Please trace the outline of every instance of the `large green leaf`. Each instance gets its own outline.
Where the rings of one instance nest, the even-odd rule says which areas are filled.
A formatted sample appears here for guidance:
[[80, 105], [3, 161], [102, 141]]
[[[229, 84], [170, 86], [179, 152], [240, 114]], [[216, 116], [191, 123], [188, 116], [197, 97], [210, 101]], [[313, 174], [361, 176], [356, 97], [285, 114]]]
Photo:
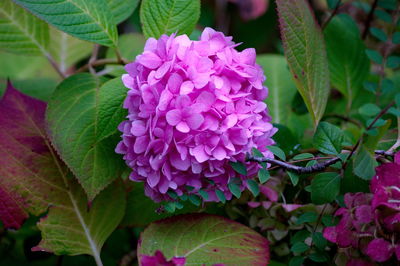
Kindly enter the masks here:
[[47, 119], [50, 138], [56, 149], [78, 179], [91, 200], [105, 187], [121, 175], [124, 168], [124, 164], [119, 155], [115, 154], [114, 150], [119, 138], [117, 131], [117, 127], [126, 114], [121, 105], [126, 94], [126, 89], [119, 78], [109, 81], [102, 85], [104, 80], [86, 73], [82, 73], [69, 77], [58, 86], [51, 99], [47, 111]]
[[348, 107], [350, 107], [353, 98], [362, 85], [363, 81], [368, 77], [369, 72], [370, 62], [365, 52], [365, 46], [360, 37], [360, 35], [357, 24], [347, 15], [341, 14], [334, 17], [325, 29], [324, 32], [328, 57], [330, 74], [330, 78], [332, 85], [345, 95], [348, 99]]
[[118, 24], [122, 22], [128, 18], [134, 11], [138, 5], [139, 4], [139, 0], [107, 0], [109, 7], [111, 11], [114, 16], [115, 22]]
[[340, 174], [331, 172], [325, 172], [327, 173], [322, 173], [315, 176], [312, 181], [311, 186], [311, 196], [312, 202], [316, 204], [320, 204], [329, 203], [333, 201], [340, 192], [340, 184], [341, 178]]
[[261, 65], [267, 78], [265, 84], [268, 88], [269, 92], [269, 96], [266, 100], [273, 122], [286, 125], [288, 120], [288, 114], [291, 112], [290, 107], [291, 103], [296, 92], [296, 87], [292, 79], [288, 78], [290, 74], [285, 57], [281, 55], [261, 55], [257, 57], [257, 63]]
[[321, 31], [314, 18], [310, 8], [305, 0], [276, 0], [280, 24], [281, 34], [285, 52], [288, 62], [291, 71], [298, 89], [303, 98], [316, 126], [324, 113], [330, 89], [328, 63], [326, 54], [324, 40]]
[[48, 44], [49, 36], [48, 25], [31, 14], [19, 6], [15, 4], [10, 0], [2, 0], [0, 3], [0, 49], [10, 52], [20, 54], [26, 54], [39, 55], [43, 53], [45, 54], [46, 48]]
[[111, 11], [108, 7], [106, 0], [86, 1], [88, 0], [60, 0], [56, 1], [52, 0], [43, 0], [39, 1], [33, 0], [15, 0], [13, 1], [22, 6], [40, 18], [46, 21], [59, 29], [76, 37], [85, 40], [108, 46], [116, 45], [118, 36], [117, 35], [117, 29]]
[[157, 38], [164, 34], [169, 34], [177, 32], [179, 34], [190, 34], [194, 28], [200, 15], [200, 0], [143, 0], [141, 4], [140, 13], [140, 17], [143, 28], [144, 35], [147, 37], [153, 37]]
[[53, 28], [51, 28], [50, 33], [51, 33], [50, 37], [51, 41], [49, 48], [50, 53], [62, 72], [65, 73], [73, 64], [78, 62], [84, 58], [90, 55], [94, 45], [93, 44], [73, 37], [63, 32]]
[[92, 203], [88, 211], [88, 204], [86, 195], [80, 186], [76, 181], [68, 180], [68, 197], [61, 203], [50, 208], [48, 215], [37, 224], [42, 234], [42, 240], [34, 250], [48, 250], [53, 252], [57, 255], [72, 255], [87, 254], [91, 255], [98, 261], [100, 261], [100, 251], [105, 241], [118, 225], [124, 215], [126, 202], [125, 195], [123, 188], [120, 184], [115, 183], [111, 185], [97, 196]]
[[138, 256], [139, 260], [144, 255], [154, 255], [155, 251], [159, 250], [164, 253], [167, 258], [176, 257], [186, 257], [186, 265], [204, 265], [223, 264], [227, 266], [232, 265], [267, 265], [269, 261], [269, 248], [268, 241], [261, 235], [249, 228], [238, 223], [219, 216], [204, 214], [190, 214], [177, 216], [152, 223], [146, 229], [142, 234], [139, 242], [138, 251]]
[[[75, 255], [80, 254], [88, 254], [94, 256], [96, 260], [100, 261], [100, 250], [104, 242], [122, 219], [125, 208], [125, 194], [121, 185], [116, 183], [101, 193], [93, 202], [89, 211], [86, 196], [80, 186], [70, 173], [67, 167], [59, 160], [46, 137], [45, 128], [45, 103], [26, 96], [9, 86], [5, 95], [0, 102], [0, 170], [0, 189], [6, 191], [9, 197], [25, 211], [35, 215], [40, 215], [48, 210], [47, 216], [42, 218], [38, 226], [42, 233], [43, 240], [37, 249], [49, 251], [59, 254]], [[4, 192], [0, 191], [0, 196], [4, 196]]]

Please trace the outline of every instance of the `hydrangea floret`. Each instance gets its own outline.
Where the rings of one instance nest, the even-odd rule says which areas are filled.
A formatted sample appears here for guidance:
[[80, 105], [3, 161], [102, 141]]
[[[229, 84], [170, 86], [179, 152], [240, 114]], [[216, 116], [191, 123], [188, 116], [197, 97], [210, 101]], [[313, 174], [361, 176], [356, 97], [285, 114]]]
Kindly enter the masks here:
[[[201, 189], [207, 192], [211, 201], [217, 201], [216, 190], [223, 192], [227, 200], [233, 197], [227, 186], [234, 178], [242, 190], [247, 186], [245, 181], [255, 175], [260, 166], [253, 162], [245, 162], [246, 153], [251, 153], [253, 148], [257, 148], [267, 159], [274, 156], [266, 147], [274, 143], [271, 137], [276, 131], [271, 122], [267, 107], [264, 101], [268, 93], [268, 89], [262, 85], [265, 79], [262, 68], [256, 62], [256, 54], [254, 49], [246, 49], [240, 52], [235, 49], [237, 45], [227, 36], [210, 28], [204, 28], [199, 41], [192, 41], [185, 35], [162, 35], [159, 39], [149, 38], [145, 45], [143, 53], [137, 56], [135, 61], [125, 66], [127, 73], [122, 78], [124, 85], [129, 89], [124, 105], [128, 112], [127, 120], [120, 124], [119, 129], [122, 133], [122, 140], [116, 148], [116, 152], [122, 154], [128, 166], [132, 169], [130, 179], [134, 181], [145, 182], [145, 194], [156, 201], [171, 200], [167, 192], [171, 191], [180, 196], [185, 193], [197, 193]], [[232, 169], [230, 162], [243, 162], [247, 168], [247, 176], [240, 175]]]

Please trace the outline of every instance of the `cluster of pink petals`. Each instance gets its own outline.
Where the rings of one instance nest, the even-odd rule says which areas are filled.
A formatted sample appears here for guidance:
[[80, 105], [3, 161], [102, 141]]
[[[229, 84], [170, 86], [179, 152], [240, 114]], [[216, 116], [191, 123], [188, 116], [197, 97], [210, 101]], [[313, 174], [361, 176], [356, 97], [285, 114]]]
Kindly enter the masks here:
[[263, 85], [265, 78], [261, 67], [255, 63], [256, 55], [254, 49], [246, 49], [240, 52], [235, 49], [236, 44], [222, 33], [207, 27], [203, 32], [199, 41], [192, 41], [186, 35], [176, 36], [161, 36], [158, 40], [151, 38], [147, 40], [143, 53], [137, 57], [135, 61], [126, 66], [127, 73], [121, 78], [129, 91], [123, 107], [128, 109], [128, 119], [120, 124], [119, 129], [122, 133], [122, 140], [116, 148], [117, 153], [123, 154], [127, 164], [133, 170], [130, 176], [131, 180], [145, 182], [145, 194], [156, 201], [169, 200], [168, 191], [173, 191], [180, 195], [187, 192], [195, 193], [200, 189], [207, 191], [211, 200], [216, 200], [215, 189], [222, 191], [228, 200], [232, 196], [227, 185], [233, 178], [238, 177], [243, 181], [255, 174], [259, 166], [255, 163], [247, 163], [248, 177], [237, 175], [228, 162], [245, 161], [246, 153], [250, 153], [253, 147], [259, 149], [265, 157], [274, 157], [266, 147], [274, 143], [271, 137], [276, 131], [267, 112], [267, 106], [263, 101], [267, 96], [268, 91]]
[[371, 265], [372, 261], [379, 262], [385, 262], [392, 258], [400, 261], [400, 152], [396, 154], [394, 163], [386, 163], [376, 168], [376, 174], [372, 180], [370, 186], [371, 194], [363, 193], [346, 193], [344, 199], [346, 206], [338, 209], [335, 215], [340, 217], [340, 221], [336, 226], [324, 228], [324, 237], [330, 241], [335, 243], [341, 248], [347, 248], [347, 252], [350, 258], [354, 255], [353, 251], [357, 250], [369, 257], [371, 261], [354, 258], [349, 261], [348, 265]]

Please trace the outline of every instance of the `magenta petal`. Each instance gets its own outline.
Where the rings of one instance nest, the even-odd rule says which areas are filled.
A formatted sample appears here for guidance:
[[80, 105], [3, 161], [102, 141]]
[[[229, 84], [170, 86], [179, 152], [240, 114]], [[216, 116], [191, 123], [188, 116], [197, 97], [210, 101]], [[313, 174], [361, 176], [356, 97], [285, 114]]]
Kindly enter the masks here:
[[155, 53], [151, 52], [145, 52], [141, 55], [137, 56], [137, 62], [150, 69], [155, 69], [160, 66], [162, 62], [161, 60]]
[[180, 123], [182, 119], [181, 112], [180, 110], [176, 109], [175, 109], [167, 112], [166, 117], [167, 122], [172, 126], [175, 126]]
[[182, 121], [180, 122], [176, 125], [176, 129], [179, 131], [183, 133], [187, 133], [191, 130], [190, 129], [187, 123]]
[[334, 226], [330, 227], [326, 227], [323, 231], [323, 234], [324, 238], [331, 242], [336, 243], [337, 239], [336, 227]]
[[199, 128], [204, 121], [204, 117], [202, 115], [197, 113], [193, 113], [186, 118], [186, 122], [191, 129], [195, 130]]
[[145, 135], [146, 136], [137, 137], [134, 146], [134, 152], [138, 154], [143, 153], [146, 149], [149, 143], [149, 138]]
[[176, 169], [184, 171], [188, 170], [191, 165], [190, 162], [191, 161], [187, 158], [184, 160], [181, 159], [180, 154], [174, 153], [173, 152], [170, 156], [170, 159], [171, 165], [175, 167]]
[[191, 149], [190, 152], [195, 158], [199, 163], [202, 163], [209, 159], [209, 155], [206, 154], [204, 150], [204, 146], [203, 145], [199, 145], [194, 148]]
[[146, 132], [146, 127], [144, 122], [140, 120], [137, 120], [132, 122], [131, 131], [132, 135], [137, 136], [141, 136], [145, 134]]
[[212, 154], [214, 158], [216, 158], [218, 160], [223, 160], [225, 159], [227, 155], [226, 150], [222, 147], [219, 146], [214, 149]]
[[383, 262], [388, 260], [392, 255], [394, 251], [394, 250], [390, 243], [383, 239], [379, 238], [373, 240], [368, 244], [366, 252], [369, 257], [378, 262]]
[[185, 95], [191, 93], [193, 91], [194, 87], [193, 83], [190, 81], [186, 81], [184, 82], [183, 82], [180, 88], [180, 93], [181, 95]]
[[178, 93], [179, 91], [179, 89], [182, 83], [182, 78], [179, 74], [175, 73], [173, 73], [169, 78], [168, 82], [168, 86], [169, 90], [173, 93]]

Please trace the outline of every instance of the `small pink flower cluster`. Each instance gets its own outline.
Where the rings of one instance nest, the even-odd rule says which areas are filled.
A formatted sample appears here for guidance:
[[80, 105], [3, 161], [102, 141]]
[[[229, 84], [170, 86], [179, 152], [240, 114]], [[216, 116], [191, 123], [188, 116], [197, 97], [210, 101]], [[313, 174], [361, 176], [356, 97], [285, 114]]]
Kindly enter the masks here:
[[[344, 198], [346, 207], [338, 209], [335, 215], [341, 217], [340, 222], [336, 226], [324, 228], [324, 237], [330, 241], [335, 243], [341, 248], [346, 248], [350, 258], [354, 255], [354, 251], [358, 250], [369, 257], [372, 261], [379, 262], [385, 262], [392, 258], [393, 254], [400, 262], [400, 152], [396, 154], [394, 163], [386, 163], [376, 168], [376, 174], [372, 180], [370, 186], [371, 194], [363, 193], [347, 193]], [[371, 262], [365, 261], [361, 259], [352, 258], [347, 265], [371, 265]]]
[[[263, 85], [265, 78], [261, 67], [255, 63], [256, 55], [254, 49], [246, 49], [240, 52], [235, 49], [236, 44], [222, 33], [207, 27], [203, 32], [199, 41], [192, 41], [186, 35], [176, 36], [161, 36], [158, 40], [151, 38], [147, 41], [143, 53], [137, 57], [135, 61], [126, 66], [127, 73], [121, 78], [129, 91], [123, 107], [128, 109], [128, 119], [120, 124], [119, 129], [122, 133], [122, 140], [116, 148], [117, 153], [123, 154], [127, 164], [133, 170], [130, 176], [131, 180], [145, 182], [145, 194], [156, 201], [169, 200], [168, 191], [173, 191], [179, 195], [188, 192], [195, 193], [200, 189], [207, 191], [211, 200], [217, 200], [215, 189], [222, 191], [227, 199], [233, 197], [227, 185], [234, 177], [239, 177], [242, 182], [256, 173], [259, 166], [255, 163], [246, 163], [249, 176], [240, 176], [232, 168], [228, 162], [245, 161], [246, 153], [251, 153], [253, 147], [261, 151], [265, 157], [270, 158], [274, 156], [266, 147], [275, 143], [270, 137], [277, 131], [271, 124], [266, 104], [262, 101], [267, 97], [268, 91]], [[246, 186], [242, 183], [241, 190]]]

